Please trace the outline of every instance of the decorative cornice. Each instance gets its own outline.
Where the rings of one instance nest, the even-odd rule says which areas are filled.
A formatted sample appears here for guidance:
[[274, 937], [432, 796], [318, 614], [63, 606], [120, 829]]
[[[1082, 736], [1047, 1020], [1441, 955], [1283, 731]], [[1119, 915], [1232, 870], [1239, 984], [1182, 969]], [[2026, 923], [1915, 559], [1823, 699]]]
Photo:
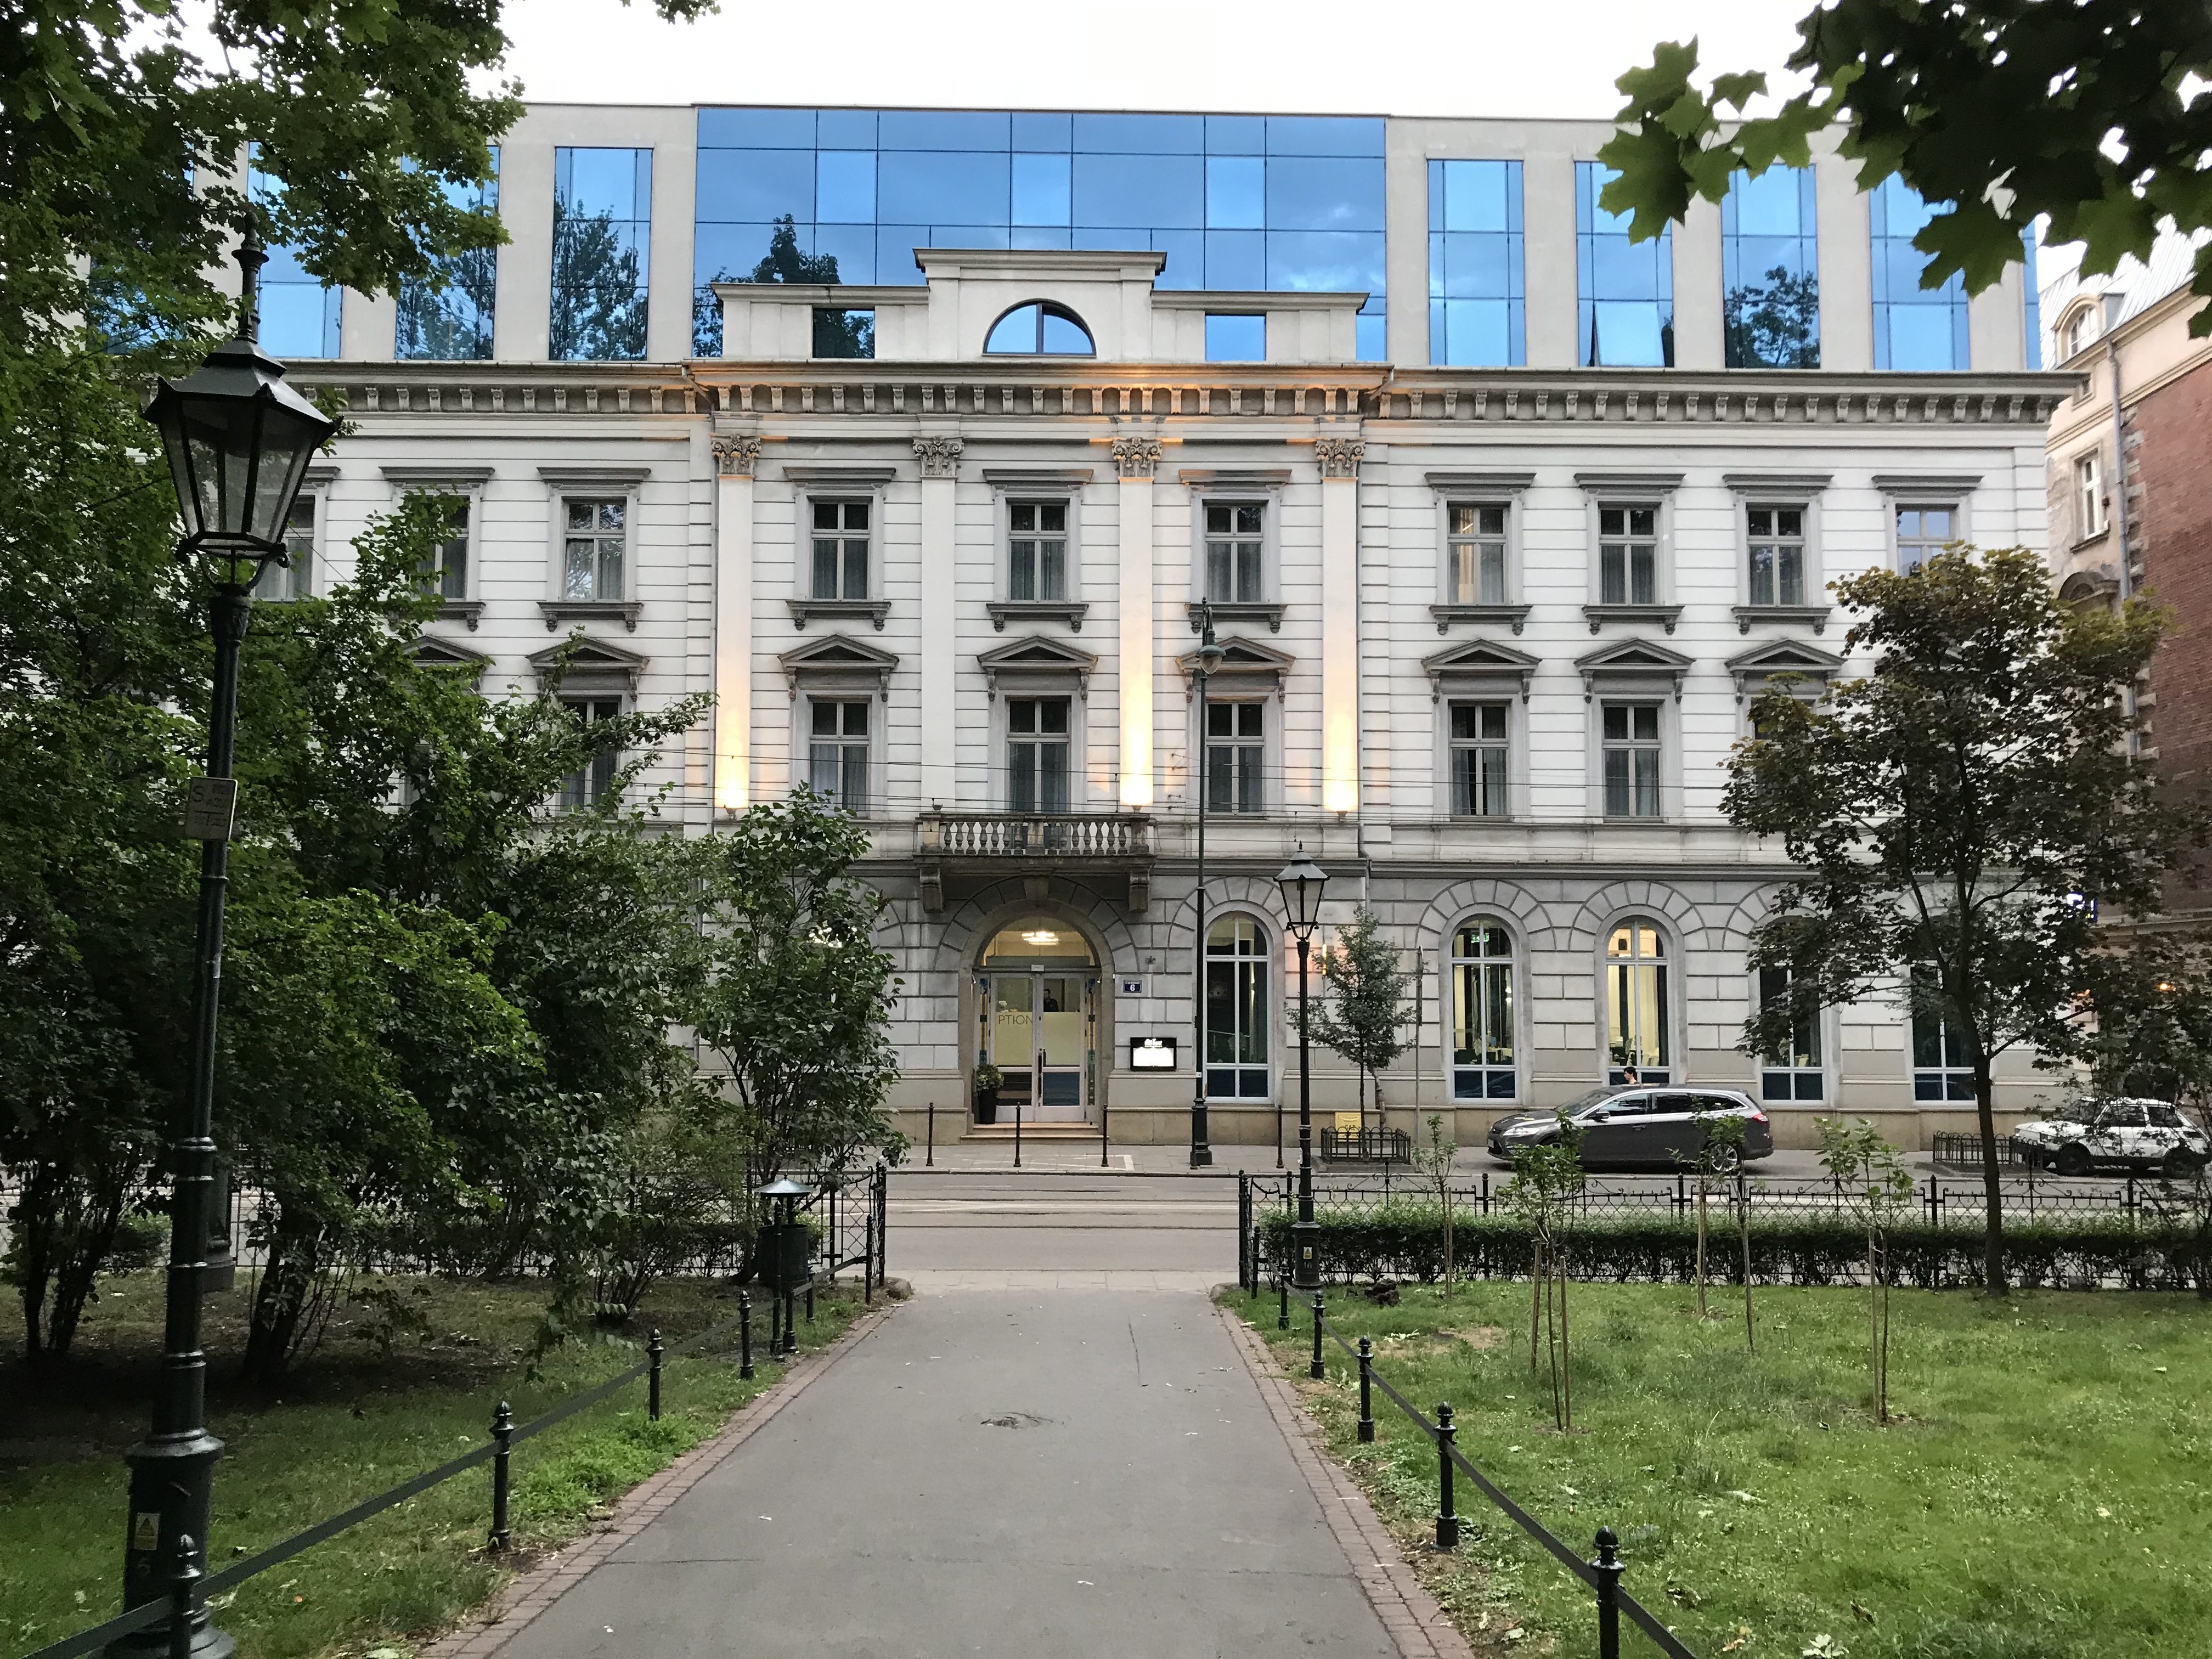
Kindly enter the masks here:
[[923, 479], [955, 479], [957, 476], [958, 464], [963, 450], [963, 442], [959, 437], [933, 435], [915, 438], [913, 441], [914, 452], [921, 465]]
[[1155, 477], [1164, 447], [1158, 439], [1151, 437], [1117, 436], [1111, 441], [1111, 447], [1118, 476], [1124, 479], [1151, 479]]
[[1323, 436], [1315, 441], [1316, 455], [1323, 479], [1357, 479], [1365, 445], [1360, 440]]
[[729, 477], [750, 478], [755, 477], [761, 450], [761, 441], [757, 436], [740, 435], [722, 435], [712, 439], [712, 447], [720, 476]]

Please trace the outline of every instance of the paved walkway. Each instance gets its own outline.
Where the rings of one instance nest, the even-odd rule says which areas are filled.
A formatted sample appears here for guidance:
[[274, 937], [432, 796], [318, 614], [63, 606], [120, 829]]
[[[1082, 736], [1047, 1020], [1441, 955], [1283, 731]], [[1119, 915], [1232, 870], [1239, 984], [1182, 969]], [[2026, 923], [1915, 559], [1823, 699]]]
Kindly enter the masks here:
[[1394, 1659], [1398, 1652], [1218, 1316], [1199, 1293], [1153, 1291], [950, 1289], [924, 1293], [874, 1329], [731, 1455], [505, 1644], [501, 1659], [763, 1656], [1062, 1656], [1194, 1659], [1318, 1650], [1340, 1659]]

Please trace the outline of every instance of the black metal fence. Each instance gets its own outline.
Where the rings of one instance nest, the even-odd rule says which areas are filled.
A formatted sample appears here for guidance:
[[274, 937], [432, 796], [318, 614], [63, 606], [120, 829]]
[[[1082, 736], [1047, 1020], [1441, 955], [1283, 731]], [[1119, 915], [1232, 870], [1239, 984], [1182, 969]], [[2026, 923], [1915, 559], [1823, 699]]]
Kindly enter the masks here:
[[1412, 1164], [1412, 1136], [1405, 1130], [1366, 1127], [1350, 1133], [1326, 1126], [1321, 1131], [1319, 1156], [1323, 1163]]
[[[1620, 1618], [1624, 1614], [1671, 1659], [1698, 1659], [1696, 1656], [1632, 1595], [1621, 1583], [1626, 1566], [1619, 1558], [1619, 1540], [1612, 1527], [1601, 1527], [1595, 1535], [1595, 1559], [1586, 1560], [1526, 1511], [1477, 1468], [1458, 1449], [1452, 1406], [1440, 1402], [1433, 1418], [1425, 1414], [1374, 1368], [1371, 1341], [1363, 1335], [1353, 1346], [1326, 1318], [1323, 1293], [1316, 1290], [1311, 1298], [1312, 1346], [1308, 1376], [1317, 1381], [1325, 1379], [1324, 1337], [1332, 1341], [1357, 1365], [1359, 1393], [1358, 1441], [1371, 1443], [1376, 1437], [1371, 1396], [1377, 1389], [1420, 1431], [1435, 1442], [1437, 1453], [1438, 1509], [1435, 1519], [1434, 1542], [1439, 1552], [1456, 1548], [1462, 1522], [1456, 1509], [1455, 1473], [1463, 1474], [1482, 1495], [1592, 1592], [1600, 1659], [1620, 1659]], [[1288, 1299], [1282, 1304], [1281, 1327], [1287, 1328]]]
[[[24, 1659], [77, 1659], [141, 1631], [165, 1625], [173, 1659], [187, 1659], [207, 1601], [486, 1462], [493, 1466], [487, 1544], [495, 1552], [512, 1546], [508, 1510], [514, 1448], [645, 1379], [648, 1418], [661, 1417], [663, 1369], [667, 1358], [697, 1352], [735, 1334], [741, 1379], [755, 1376], [752, 1304], [750, 1291], [739, 1290], [737, 1314], [669, 1346], [656, 1328], [649, 1334], [645, 1358], [521, 1424], [514, 1422], [508, 1402], [500, 1400], [492, 1413], [486, 1440], [470, 1449], [212, 1574], [204, 1571], [208, 1540], [179, 1538], [171, 1555], [168, 1596], [127, 1609], [117, 1617], [34, 1650]], [[864, 1306], [884, 1283], [887, 1168], [880, 1163], [860, 1179], [825, 1183], [809, 1202], [820, 1207], [820, 1249], [804, 1286], [805, 1319], [812, 1322], [817, 1277], [856, 1266], [861, 1269]], [[769, 1352], [781, 1355], [796, 1352], [796, 1336], [787, 1311], [777, 1322], [772, 1294]], [[783, 1306], [789, 1310], [793, 1286], [768, 1286], [784, 1291]]]
[[[1984, 1146], [1978, 1133], [1937, 1132], [1931, 1136], [1930, 1158], [1936, 1164], [1979, 1170], [1984, 1166]], [[2023, 1169], [2031, 1167], [2021, 1145], [2010, 1135], [1997, 1138], [1996, 1144], [1996, 1162], [2000, 1168]]]

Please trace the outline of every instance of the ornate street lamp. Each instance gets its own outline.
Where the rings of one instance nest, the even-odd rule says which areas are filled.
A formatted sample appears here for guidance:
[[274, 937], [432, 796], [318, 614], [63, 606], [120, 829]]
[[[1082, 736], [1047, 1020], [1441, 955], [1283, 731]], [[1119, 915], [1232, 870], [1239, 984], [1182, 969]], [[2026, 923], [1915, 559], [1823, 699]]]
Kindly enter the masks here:
[[[151, 1433], [126, 1454], [131, 1473], [124, 1597], [127, 1609], [169, 1595], [177, 1540], [188, 1534], [204, 1550], [209, 1536], [212, 1470], [222, 1444], [205, 1429], [205, 1358], [200, 1346], [203, 1292], [216, 1177], [212, 1112], [228, 846], [236, 792], [233, 774], [240, 647], [247, 629], [251, 589], [268, 562], [288, 563], [283, 533], [310, 459], [337, 427], [284, 381], [284, 369], [256, 345], [258, 273], [265, 258], [250, 232], [237, 256], [243, 276], [238, 336], [213, 349], [200, 368], [179, 382], [161, 381], [145, 416], [160, 429], [176, 486], [183, 527], [179, 556], [212, 558], [219, 581], [211, 603], [215, 657], [206, 777], [191, 781], [185, 833], [202, 842], [191, 1062], [185, 1112], [173, 1146], [174, 1178], [162, 1372], [154, 1398]], [[235, 1644], [193, 1607], [191, 1651], [199, 1659], [225, 1659]], [[117, 1650], [147, 1654], [168, 1649], [167, 1629], [157, 1625], [117, 1643]]]
[[1296, 941], [1298, 960], [1299, 1094], [1299, 1137], [1298, 1213], [1292, 1228], [1294, 1286], [1304, 1291], [1318, 1288], [1317, 1224], [1314, 1215], [1311, 1115], [1310, 1080], [1309, 990], [1308, 969], [1310, 942], [1327, 876], [1304, 851], [1301, 842], [1293, 860], [1275, 878], [1283, 901], [1287, 926]]
[[1218, 670], [1225, 653], [1215, 636], [1209, 600], [1200, 601], [1201, 638], [1194, 670], [1197, 708], [1196, 757], [1189, 770], [1197, 803], [1195, 929], [1194, 949], [1194, 1099], [1192, 1106], [1190, 1166], [1208, 1166], [1212, 1164], [1206, 1095], [1206, 834], [1207, 787], [1205, 760], [1207, 753], [1206, 699], [1209, 678]]

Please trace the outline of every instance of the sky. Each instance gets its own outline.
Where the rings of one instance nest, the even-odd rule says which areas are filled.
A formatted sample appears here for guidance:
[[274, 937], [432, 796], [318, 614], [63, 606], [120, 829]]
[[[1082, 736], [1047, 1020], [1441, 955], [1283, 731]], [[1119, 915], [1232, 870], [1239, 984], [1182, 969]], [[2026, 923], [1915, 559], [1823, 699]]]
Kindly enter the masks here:
[[1398, 115], [1607, 118], [1620, 106], [1614, 77], [1649, 59], [1656, 41], [1699, 37], [1705, 67], [1765, 70], [1776, 86], [1809, 0], [1194, 0], [1042, 4], [1034, 0], [845, 0], [830, 5], [724, 0], [720, 15], [696, 23], [662, 23], [642, 0], [510, 0], [505, 24], [514, 44], [508, 66], [532, 101], [686, 104], [705, 102], [1372, 113]]

